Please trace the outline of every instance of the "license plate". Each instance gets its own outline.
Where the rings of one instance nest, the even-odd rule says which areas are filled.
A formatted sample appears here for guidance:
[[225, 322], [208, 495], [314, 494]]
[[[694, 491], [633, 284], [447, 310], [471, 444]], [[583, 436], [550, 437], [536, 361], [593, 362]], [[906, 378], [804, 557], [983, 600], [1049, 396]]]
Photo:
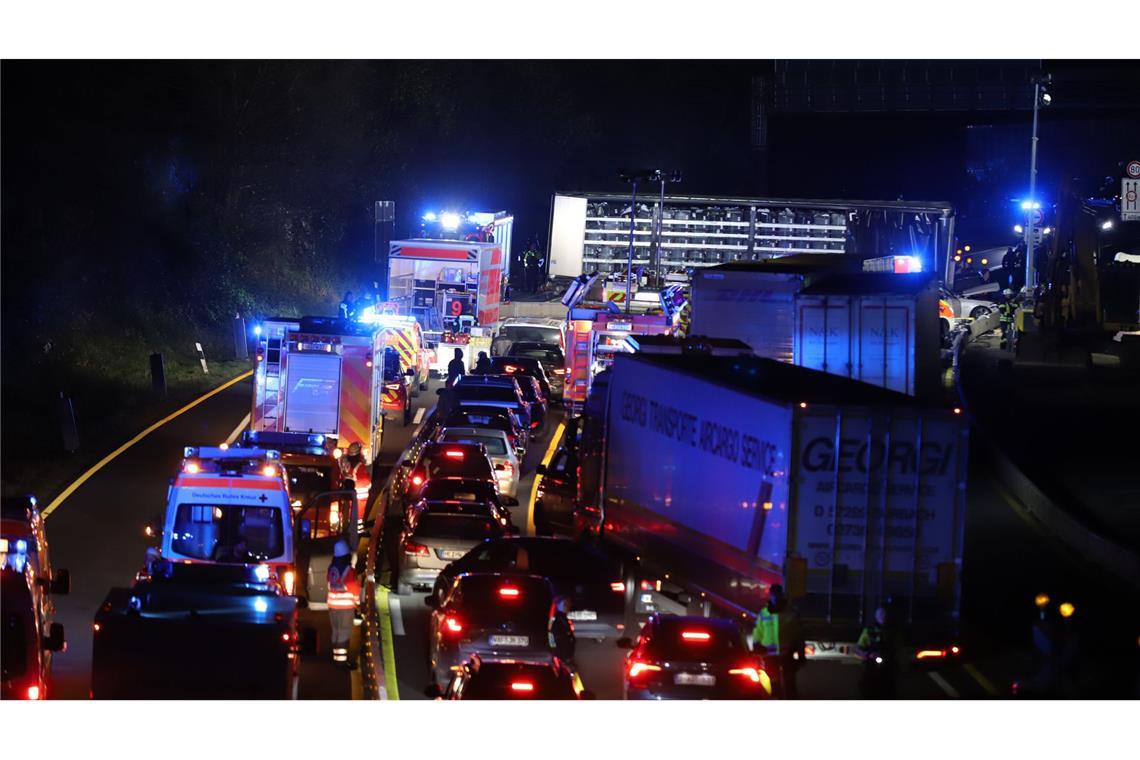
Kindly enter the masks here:
[[573, 621], [597, 621], [597, 615], [596, 611], [590, 610], [574, 610], [567, 613], [567, 618]]
[[707, 686], [715, 686], [716, 682], [716, 675], [706, 674], [699, 674], [679, 673], [674, 676], [674, 683], [678, 685]]
[[490, 645], [495, 646], [522, 647], [529, 646], [529, 636], [496, 635], [490, 636]]
[[439, 555], [441, 559], [458, 559], [464, 556], [466, 552], [462, 550], [448, 549], [439, 550]]

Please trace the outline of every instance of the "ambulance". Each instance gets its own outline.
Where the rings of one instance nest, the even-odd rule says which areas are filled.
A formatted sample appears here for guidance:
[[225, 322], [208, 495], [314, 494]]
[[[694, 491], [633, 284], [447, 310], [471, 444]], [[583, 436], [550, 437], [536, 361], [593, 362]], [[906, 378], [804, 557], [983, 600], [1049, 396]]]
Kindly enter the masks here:
[[396, 373], [419, 372], [411, 367], [405, 370], [395, 364], [398, 351], [385, 351], [390, 336], [373, 325], [327, 317], [306, 316], [298, 318], [278, 317], [266, 320], [255, 329], [261, 333], [256, 358], [250, 430], [318, 434], [335, 439], [337, 448], [345, 450], [353, 443], [361, 443], [366, 463], [370, 466], [380, 447], [383, 430], [382, 391]]
[[185, 448], [180, 470], [169, 488], [161, 551], [164, 559], [185, 563], [242, 564], [257, 565], [263, 580], [277, 583], [286, 594], [294, 594], [296, 581], [293, 516], [285, 469], [278, 451], [255, 448], [191, 447]]

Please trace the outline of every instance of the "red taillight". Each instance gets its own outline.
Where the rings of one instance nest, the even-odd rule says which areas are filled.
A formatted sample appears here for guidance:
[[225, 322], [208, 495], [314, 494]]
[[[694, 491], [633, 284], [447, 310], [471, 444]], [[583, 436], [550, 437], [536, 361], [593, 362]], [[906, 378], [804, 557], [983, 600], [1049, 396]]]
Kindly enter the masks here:
[[460, 459], [464, 458], [464, 452], [457, 450], [448, 450], [444, 452], [446, 456]]
[[421, 486], [424, 482], [424, 477], [420, 474], [416, 474], [412, 475], [410, 481], [413, 486]]
[[34, 686], [29, 686], [26, 692], [26, 699], [31, 700], [39, 700], [41, 697], [41, 691], [39, 685], [32, 685]]
[[507, 373], [513, 373], [519, 370], [518, 369], [517, 367], [508, 365], [504, 367], [504, 371]]
[[533, 683], [520, 681], [511, 682], [511, 687], [512, 691], [529, 693], [534, 691], [534, 687]]
[[292, 569], [279, 568], [278, 573], [282, 581], [282, 585], [286, 594], [291, 596], [294, 592], [295, 584], [295, 573]]
[[625, 591], [625, 586], [624, 582], [619, 581], [610, 583], [611, 590], [615, 592], [622, 593]]
[[538, 427], [539, 423], [537, 420], [531, 422], [530, 427], [531, 429], [535, 429]]
[[940, 659], [946, 657], [947, 652], [944, 650], [920, 650], [915, 655], [917, 660], [932, 659]]
[[430, 552], [426, 546], [410, 541], [405, 541], [403, 548], [405, 554], [418, 557], [430, 557]]
[[444, 630], [450, 633], [457, 634], [463, 632], [463, 626], [459, 620], [452, 616], [447, 616], [444, 621]]
[[709, 641], [711, 637], [708, 632], [700, 631], [682, 631], [682, 639], [688, 642], [700, 643], [704, 643]]
[[636, 660], [630, 664], [628, 672], [628, 678], [633, 679], [644, 673], [651, 672], [658, 672], [662, 670], [661, 666], [654, 664]]
[[496, 466], [496, 470], [503, 472], [509, 475], [513, 475], [514, 469], [513, 465], [509, 462], [504, 462], [506, 463], [501, 463]]
[[955, 655], [959, 654], [960, 652], [960, 648], [956, 645], [951, 647], [950, 652]]
[[760, 683], [760, 674], [757, 668], [749, 666], [735, 668], [728, 670], [729, 674], [742, 676], [754, 683]]
[[499, 596], [506, 599], [517, 599], [520, 595], [519, 589], [515, 587], [504, 586], [499, 588]]

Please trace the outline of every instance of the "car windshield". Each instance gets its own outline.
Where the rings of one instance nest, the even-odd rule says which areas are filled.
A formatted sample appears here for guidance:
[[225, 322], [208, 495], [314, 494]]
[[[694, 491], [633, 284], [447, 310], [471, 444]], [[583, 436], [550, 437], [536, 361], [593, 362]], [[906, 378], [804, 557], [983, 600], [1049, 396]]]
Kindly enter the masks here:
[[223, 562], [254, 562], [281, 556], [284, 550], [284, 525], [281, 511], [273, 507], [250, 507], [234, 505], [204, 504], [184, 504], [178, 506], [172, 536], [172, 549], [182, 555], [199, 559]]
[[507, 621], [535, 626], [545, 631], [552, 604], [552, 593], [546, 581], [538, 578], [491, 575], [475, 575], [462, 578], [456, 597], [462, 615], [476, 627]]
[[511, 355], [515, 356], [538, 359], [540, 361], [556, 365], [560, 365], [564, 363], [562, 352], [555, 349], [525, 348], [514, 348]]
[[289, 479], [290, 489], [293, 494], [311, 495], [332, 490], [332, 468], [312, 465], [284, 464]]
[[515, 568], [547, 577], [557, 581], [569, 579], [585, 583], [613, 582], [620, 579], [620, 571], [615, 563], [594, 551], [570, 540], [544, 540], [534, 543], [518, 542], [514, 562]]
[[449, 477], [488, 479], [492, 477], [489, 462], [479, 451], [472, 449], [463, 450], [456, 448], [426, 454], [423, 459], [426, 475], [429, 480], [436, 478]]
[[483, 436], [464, 434], [449, 433], [444, 435], [444, 441], [458, 443], [476, 444], [481, 443], [487, 448], [487, 452], [493, 456], [505, 456], [507, 453], [506, 443], [502, 437], [496, 436]]
[[498, 521], [486, 516], [462, 514], [427, 512], [417, 519], [413, 534], [418, 537], [469, 539], [481, 540], [501, 535], [501, 526]]
[[733, 626], [718, 624], [710, 624], [708, 620], [695, 621], [686, 619], [661, 618], [655, 628], [647, 645], [647, 654], [664, 659], [704, 659], [710, 657], [727, 657], [740, 655], [745, 649], [741, 633]]
[[497, 495], [493, 485], [486, 481], [451, 479], [438, 479], [428, 482], [419, 495], [426, 500], [476, 502], [496, 501]]
[[528, 326], [518, 325], [509, 325], [502, 328], [497, 337], [514, 342], [531, 342], [558, 343], [561, 336], [560, 328], [554, 327]]
[[563, 671], [557, 671], [551, 667], [525, 666], [485, 663], [477, 673], [473, 674], [462, 689], [461, 698], [474, 700], [527, 699], [573, 700], [577, 698], [570, 675]]

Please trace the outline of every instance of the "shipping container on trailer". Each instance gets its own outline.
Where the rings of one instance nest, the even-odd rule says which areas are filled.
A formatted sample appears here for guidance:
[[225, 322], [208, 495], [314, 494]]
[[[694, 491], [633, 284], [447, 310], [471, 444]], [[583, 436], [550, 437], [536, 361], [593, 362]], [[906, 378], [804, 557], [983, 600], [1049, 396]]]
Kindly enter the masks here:
[[911, 397], [847, 379], [761, 358], [634, 354], [617, 356], [612, 371], [598, 377], [586, 408], [580, 450], [578, 527], [597, 532], [626, 559], [630, 625], [645, 579], [667, 579], [696, 599], [701, 595], [720, 611], [751, 618], [763, 607], [769, 586], [782, 583], [796, 603], [808, 636], [822, 653], [840, 642], [850, 644], [877, 607], [889, 599], [896, 619], [906, 623], [911, 641], [931, 646], [953, 640], [957, 633], [965, 504], [968, 426], [956, 410], [925, 405]]
[[383, 380], [385, 334], [374, 326], [328, 317], [275, 318], [261, 322], [261, 337], [256, 358], [250, 430], [259, 431], [318, 433], [335, 437], [339, 448], [346, 448], [353, 442], [361, 442], [366, 462], [371, 463], [380, 446], [383, 430], [381, 387]]

